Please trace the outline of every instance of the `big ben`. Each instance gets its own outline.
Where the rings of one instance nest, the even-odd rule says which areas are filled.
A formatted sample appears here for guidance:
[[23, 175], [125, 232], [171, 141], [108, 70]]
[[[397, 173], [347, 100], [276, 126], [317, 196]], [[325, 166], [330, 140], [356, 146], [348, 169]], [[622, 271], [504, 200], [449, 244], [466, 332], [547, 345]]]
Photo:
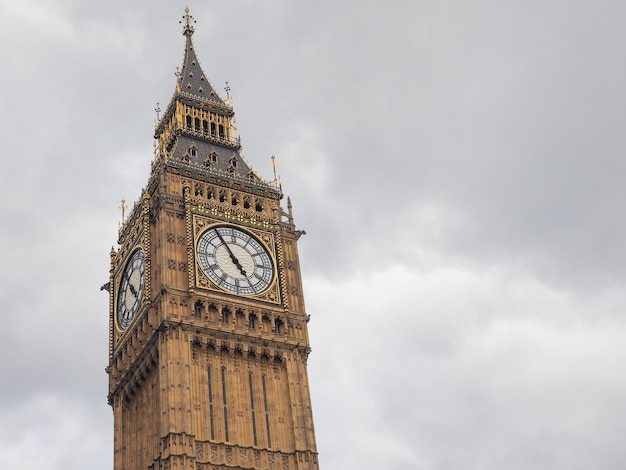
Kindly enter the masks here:
[[306, 362], [310, 350], [297, 244], [302, 231], [295, 228], [290, 200], [285, 211], [281, 206], [283, 196], [280, 184], [260, 178], [242, 156], [231, 99], [222, 100], [200, 67], [192, 40], [194, 22], [187, 8], [182, 22], [185, 45], [183, 63], [177, 74], [174, 94], [156, 124], [154, 161], [145, 187], [120, 228], [118, 248], [111, 250], [109, 293], [110, 336], [109, 353], [109, 400], [114, 416], [114, 470], [216, 470], [235, 469], [315, 470], [318, 464]]

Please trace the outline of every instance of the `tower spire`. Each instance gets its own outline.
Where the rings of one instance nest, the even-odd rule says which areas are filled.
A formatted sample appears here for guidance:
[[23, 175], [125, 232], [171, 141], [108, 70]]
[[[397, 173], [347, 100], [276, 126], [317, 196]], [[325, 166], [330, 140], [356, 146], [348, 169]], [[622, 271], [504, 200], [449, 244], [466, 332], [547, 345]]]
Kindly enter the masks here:
[[224, 177], [240, 179], [258, 184], [267, 184], [270, 191], [278, 193], [279, 185], [266, 182], [259, 178], [242, 156], [240, 152], [241, 146], [232, 105], [231, 89], [227, 82], [225, 89], [227, 100], [222, 99], [209, 81], [200, 64], [193, 44], [194, 20], [187, 7], [179, 22], [183, 27], [183, 31], [185, 45], [183, 62], [176, 70], [176, 84], [174, 93], [170, 102], [162, 114], [158, 105], [155, 110], [157, 117], [155, 136], [157, 147], [154, 158], [162, 156], [168, 165], [187, 167], [191, 166], [196, 171], [207, 173], [218, 173]]
[[189, 8], [185, 7], [185, 13], [179, 23], [183, 24], [183, 30], [182, 34], [186, 37], [185, 44], [185, 52], [182, 67], [177, 69], [176, 75], [177, 79], [177, 91], [186, 93], [192, 95], [197, 98], [208, 99], [221, 105], [225, 104], [214, 89], [209, 82], [200, 65], [196, 55], [192, 39], [194, 31], [193, 24], [197, 22], [189, 13]]

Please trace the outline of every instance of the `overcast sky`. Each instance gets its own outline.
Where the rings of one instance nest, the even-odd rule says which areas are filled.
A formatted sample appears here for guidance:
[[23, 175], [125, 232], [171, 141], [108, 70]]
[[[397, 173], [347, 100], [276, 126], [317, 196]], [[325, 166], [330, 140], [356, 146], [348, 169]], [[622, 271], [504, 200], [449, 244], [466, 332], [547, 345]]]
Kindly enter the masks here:
[[[232, 0], [219, 2], [188, 2], [196, 22], [195, 47], [205, 72], [218, 92], [229, 82], [245, 157], [261, 176], [271, 180], [270, 156], [276, 156], [284, 190], [292, 199], [296, 224], [307, 232], [299, 243], [312, 347], [309, 370], [321, 470], [518, 470], [626, 469], [626, 210], [626, 33], [624, 0], [461, 0], [347, 1]], [[107, 402], [108, 296], [98, 289], [108, 280], [109, 252], [116, 239], [120, 200], [136, 201], [149, 176], [156, 102], [164, 109], [174, 90], [176, 67], [182, 64], [184, 43], [179, 22], [186, 2], [157, 0], [91, 2], [82, 0], [0, 0], [0, 129], [1, 303], [0, 354], [0, 467], [6, 470], [111, 470], [113, 417]]]

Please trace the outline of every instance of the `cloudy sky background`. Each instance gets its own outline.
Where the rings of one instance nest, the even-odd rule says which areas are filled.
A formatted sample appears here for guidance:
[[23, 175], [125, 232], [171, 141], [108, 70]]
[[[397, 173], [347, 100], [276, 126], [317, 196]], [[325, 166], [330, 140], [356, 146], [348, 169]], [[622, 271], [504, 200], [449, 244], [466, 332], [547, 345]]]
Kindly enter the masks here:
[[[498, 1], [339, 1], [234, 0], [225, 2], [189, 2], [196, 21], [195, 45], [201, 64], [218, 91], [229, 81], [246, 158], [263, 177], [271, 179], [270, 155], [276, 155], [285, 193], [292, 197], [296, 224], [307, 232], [300, 245], [312, 345], [309, 367], [321, 469], [517, 470], [626, 469], [626, 376], [626, 210], [626, 132], [626, 3], [606, 0]], [[108, 296], [98, 288], [108, 280], [109, 252], [116, 239], [120, 200], [135, 201], [148, 178], [156, 102], [164, 109], [174, 89], [176, 67], [182, 63], [184, 42], [179, 23], [186, 2], [158, 0], [87, 2], [80, 0], [0, 0], [0, 129], [1, 301], [3, 326], [0, 330], [0, 467], [9, 470], [108, 470], [112, 468], [112, 413], [107, 404]]]

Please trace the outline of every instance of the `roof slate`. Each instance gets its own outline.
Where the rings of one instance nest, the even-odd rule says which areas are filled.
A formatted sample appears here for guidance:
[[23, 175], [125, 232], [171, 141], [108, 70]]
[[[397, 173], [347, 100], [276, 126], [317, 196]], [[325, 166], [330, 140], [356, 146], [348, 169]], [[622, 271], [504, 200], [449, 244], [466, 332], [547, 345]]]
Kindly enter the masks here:
[[[180, 135], [172, 151], [172, 155], [174, 159], [184, 162], [212, 168], [224, 171], [231, 171], [241, 176], [248, 176], [252, 170], [241, 156], [238, 151], [210, 142], [190, 137], [185, 135]], [[215, 157], [215, 163], [211, 157], [212, 153]], [[195, 155], [193, 155], [192, 149], [195, 149]]]
[[225, 104], [208, 80], [201, 67], [196, 55], [193, 43], [191, 39], [191, 35], [186, 35], [185, 53], [181, 73], [180, 71], [178, 86], [180, 87], [178, 91], [194, 95], [200, 98], [209, 100], [224, 106]]

